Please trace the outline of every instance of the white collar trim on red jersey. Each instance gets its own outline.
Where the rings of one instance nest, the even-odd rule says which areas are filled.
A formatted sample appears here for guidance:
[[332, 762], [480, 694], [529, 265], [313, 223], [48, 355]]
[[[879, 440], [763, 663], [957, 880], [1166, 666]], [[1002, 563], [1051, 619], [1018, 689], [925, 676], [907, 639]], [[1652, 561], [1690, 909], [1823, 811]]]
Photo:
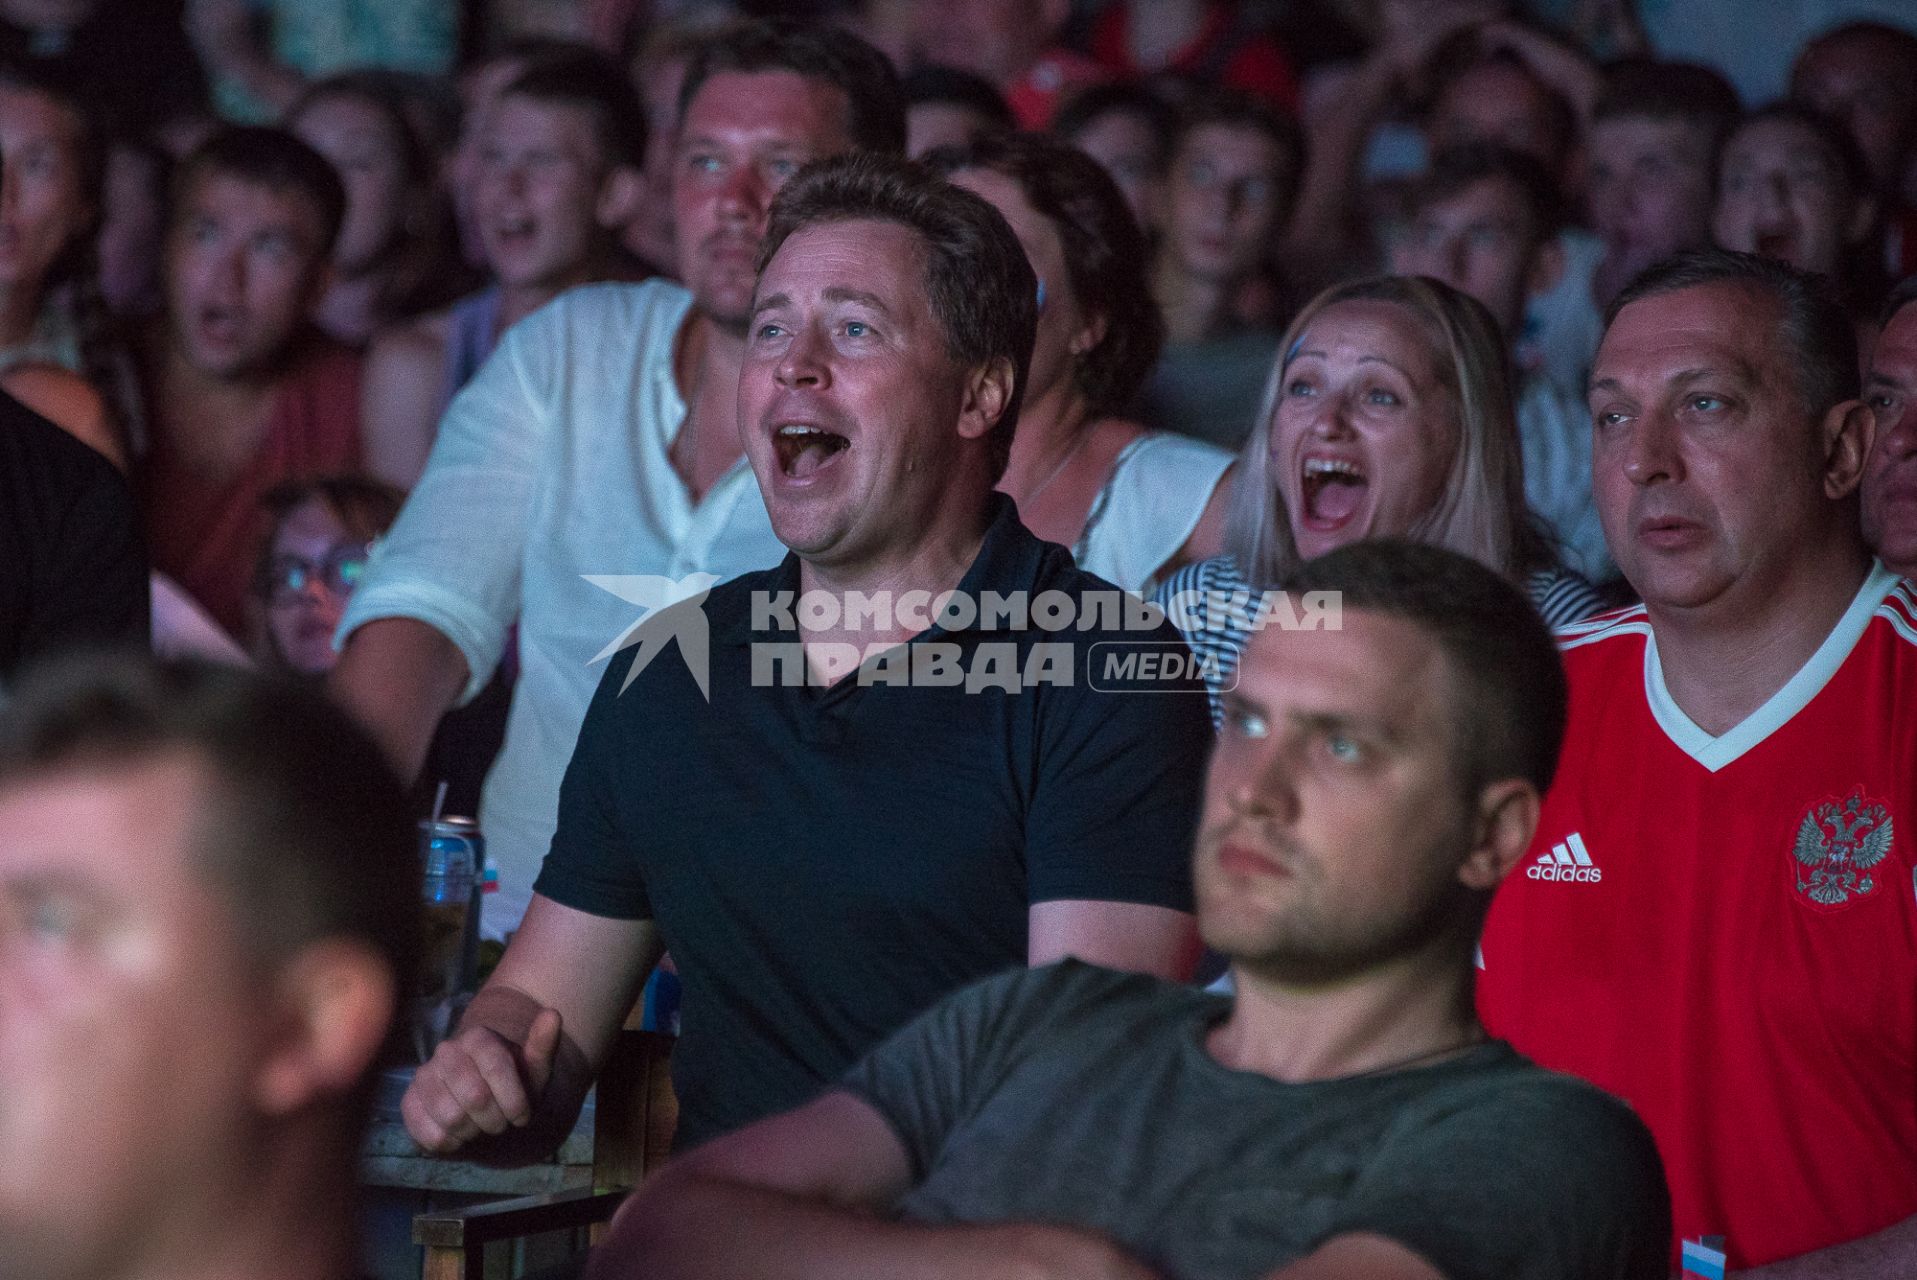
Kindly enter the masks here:
[[1801, 711], [1831, 679], [1863, 635], [1882, 601], [1903, 580], [1875, 560], [1860, 590], [1827, 637], [1802, 667], [1761, 706], [1724, 734], [1713, 736], [1702, 729], [1678, 706], [1666, 687], [1654, 631], [1647, 627], [1644, 666], [1645, 691], [1651, 713], [1673, 744], [1712, 773], [1722, 769], [1768, 738]]

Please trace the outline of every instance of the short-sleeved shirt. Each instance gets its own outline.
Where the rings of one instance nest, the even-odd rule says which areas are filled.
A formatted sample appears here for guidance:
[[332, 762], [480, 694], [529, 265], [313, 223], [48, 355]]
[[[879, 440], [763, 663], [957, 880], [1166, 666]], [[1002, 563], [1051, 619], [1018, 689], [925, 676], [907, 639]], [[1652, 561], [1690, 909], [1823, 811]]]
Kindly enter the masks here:
[[[773, 653], [797, 654], [794, 620], [752, 616], [752, 601], [798, 590], [798, 559], [714, 588], [702, 605], [710, 633], [709, 702], [672, 649], [656, 654], [622, 694], [630, 664], [616, 658], [589, 710], [561, 793], [558, 832], [535, 890], [560, 904], [598, 916], [656, 919], [683, 981], [682, 1037], [673, 1062], [684, 1142], [694, 1142], [804, 1101], [909, 1018], [958, 986], [1027, 961], [1029, 907], [1048, 900], [1100, 900], [1190, 910], [1189, 853], [1209, 737], [1201, 683], [1188, 677], [1148, 692], [1140, 685], [1114, 689], [1087, 670], [1094, 647], [1139, 633], [931, 627], [908, 643], [917, 658], [954, 646], [966, 671], [984, 671], [996, 644], [1014, 678], [1040, 643], [1068, 643], [1078, 664], [1070, 684], [865, 683], [857, 673], [827, 688], [782, 682], [797, 666], [753, 668]], [[958, 591], [1121, 595], [1024, 529], [1010, 500], [995, 495], [991, 525]], [[1183, 651], [1174, 631], [1160, 623], [1145, 641]]]
[[476, 697], [493, 675], [516, 623], [519, 669], [502, 750], [485, 783], [479, 814], [499, 888], [485, 900], [481, 929], [497, 938], [518, 927], [552, 837], [561, 778], [610, 646], [676, 583], [687, 595], [713, 581], [778, 564], [786, 552], [773, 533], [754, 475], [741, 457], [696, 502], [672, 464], [671, 449], [688, 413], [673, 373], [673, 347], [691, 307], [691, 294], [673, 283], [652, 282], [575, 287], [513, 326], [450, 406], [439, 428], [427, 466], [393, 529], [379, 543], [341, 622], [339, 641], [372, 620], [398, 616], [427, 622], [459, 648], [469, 668], [466, 699]]
[[1655, 1134], [1667, 1165], [1679, 1237], [1724, 1236], [1730, 1266], [1751, 1267], [1863, 1237], [1917, 1214], [1917, 861], [1917, 606], [1910, 586], [1878, 565], [1816, 653], [1780, 690], [1736, 727], [1712, 737], [1688, 718], [1667, 690], [1652, 627], [1642, 606], [1607, 615], [1560, 634], [1571, 690], [1565, 750], [1530, 851], [1497, 892], [1483, 939], [1478, 1001], [1488, 1027], [1546, 1066], [1580, 1075], [1632, 1102]]
[[914, 1184], [893, 1208], [898, 1217], [922, 1223], [1038, 1222], [1103, 1232], [1166, 1278], [1253, 1280], [1346, 1233], [1383, 1235], [1433, 1262], [1449, 1280], [1662, 1280], [1667, 1273], [1669, 1208], [1652, 1138], [1624, 1105], [1580, 1081], [1542, 1071], [1501, 1043], [1484, 1044], [1444, 1061], [1327, 1080], [1289, 1083], [1223, 1066], [1206, 1049], [1207, 1034], [1229, 1012], [1229, 997], [1068, 961], [988, 981], [944, 1001], [861, 1062], [841, 1083], [884, 1115], [908, 1151]]

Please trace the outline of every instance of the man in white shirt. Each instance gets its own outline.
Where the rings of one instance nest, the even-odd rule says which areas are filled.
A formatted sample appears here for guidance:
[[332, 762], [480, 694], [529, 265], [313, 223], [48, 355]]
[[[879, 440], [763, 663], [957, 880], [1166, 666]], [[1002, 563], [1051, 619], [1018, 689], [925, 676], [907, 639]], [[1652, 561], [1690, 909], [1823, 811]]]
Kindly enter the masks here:
[[417, 774], [438, 717], [489, 680], [516, 624], [521, 671], [502, 752], [487, 781], [480, 816], [500, 884], [483, 917], [488, 936], [502, 936], [516, 927], [554, 830], [559, 783], [605, 657], [642, 613], [784, 557], [739, 444], [734, 403], [759, 241], [772, 195], [805, 161], [857, 148], [898, 153], [904, 146], [902, 93], [884, 57], [857, 39], [774, 24], [746, 24], [702, 46], [687, 74], [674, 165], [673, 198], [683, 288], [660, 281], [575, 289], [517, 325], [448, 410], [421, 482], [375, 558], [342, 623], [333, 693], [369, 727], [404, 776]]

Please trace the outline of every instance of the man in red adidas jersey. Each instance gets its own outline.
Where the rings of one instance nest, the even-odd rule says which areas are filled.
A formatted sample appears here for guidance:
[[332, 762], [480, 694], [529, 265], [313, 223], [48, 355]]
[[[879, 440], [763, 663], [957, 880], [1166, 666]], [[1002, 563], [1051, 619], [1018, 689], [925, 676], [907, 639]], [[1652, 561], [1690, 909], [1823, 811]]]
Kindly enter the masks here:
[[1714, 251], [1678, 256], [1645, 272], [1613, 302], [1590, 386], [1596, 498], [1613, 557], [1645, 603], [1562, 633], [1572, 698], [1564, 759], [1522, 874], [1509, 876], [1483, 935], [1480, 1007], [1487, 1026], [1544, 1065], [1583, 1075], [1632, 1102], [1657, 1136], [1671, 1185], [1676, 1233], [1764, 1276], [1917, 1275], [1917, 909], [1911, 843], [1917, 812], [1917, 606], [1907, 585], [1872, 559], [1860, 533], [1857, 493], [1873, 429], [1859, 392], [1853, 332], [1842, 311], [1803, 275], [1744, 255]]

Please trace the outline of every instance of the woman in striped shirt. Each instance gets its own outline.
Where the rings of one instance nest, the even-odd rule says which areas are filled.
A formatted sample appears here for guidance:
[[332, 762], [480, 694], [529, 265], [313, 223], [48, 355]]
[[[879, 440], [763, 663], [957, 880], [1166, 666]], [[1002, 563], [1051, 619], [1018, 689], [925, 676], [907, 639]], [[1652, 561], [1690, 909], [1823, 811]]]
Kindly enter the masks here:
[[1258, 610], [1256, 592], [1279, 583], [1302, 561], [1348, 543], [1375, 537], [1397, 537], [1432, 543], [1472, 556], [1524, 586], [1546, 621], [1554, 627], [1598, 613], [1603, 603], [1589, 582], [1562, 567], [1550, 537], [1525, 505], [1521, 458], [1507, 358], [1496, 323], [1481, 303], [1426, 277], [1375, 277], [1331, 287], [1306, 304], [1284, 337], [1255, 428], [1240, 457], [1240, 477], [1227, 518], [1224, 554], [1180, 569], [1154, 593], [1202, 660], [1214, 697], [1229, 682]]

